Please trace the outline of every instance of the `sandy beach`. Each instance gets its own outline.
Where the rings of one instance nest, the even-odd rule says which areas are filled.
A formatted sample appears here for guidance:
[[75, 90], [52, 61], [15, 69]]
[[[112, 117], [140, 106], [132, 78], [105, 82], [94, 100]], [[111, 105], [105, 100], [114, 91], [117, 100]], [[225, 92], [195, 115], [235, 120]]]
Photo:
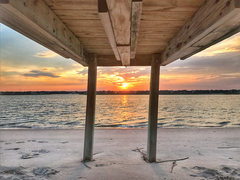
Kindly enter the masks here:
[[84, 134], [84, 129], [60, 130], [0, 130], [0, 179], [27, 179], [25, 180], [40, 179], [72, 180], [79, 179], [170, 179], [240, 179], [240, 128], [219, 128], [181, 129], [170, 128], [168, 129], [158, 129], [158, 138], [157, 157], [158, 161], [185, 159], [177, 161], [173, 167], [173, 161], [158, 163], [148, 163], [143, 160], [140, 152], [133, 149], [140, 148], [144, 153], [147, 143], [147, 129], [95, 129], [94, 150], [94, 161], [90, 162], [82, 163]]

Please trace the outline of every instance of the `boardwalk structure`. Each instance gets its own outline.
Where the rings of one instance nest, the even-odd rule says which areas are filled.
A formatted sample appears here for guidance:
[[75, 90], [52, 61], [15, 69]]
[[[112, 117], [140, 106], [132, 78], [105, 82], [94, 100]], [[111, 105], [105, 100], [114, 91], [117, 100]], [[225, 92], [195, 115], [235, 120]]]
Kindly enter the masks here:
[[157, 126], [158, 102], [159, 78], [160, 66], [164, 66], [178, 59], [185, 59], [227, 38], [240, 31], [240, 0], [0, 0], [0, 22], [4, 24], [64, 57], [72, 59], [84, 66], [88, 66], [88, 86], [84, 153], [83, 160], [92, 160], [94, 132], [95, 104], [97, 73], [97, 66], [151, 66], [151, 77], [149, 109], [148, 141], [147, 156], [150, 162], [156, 161]]

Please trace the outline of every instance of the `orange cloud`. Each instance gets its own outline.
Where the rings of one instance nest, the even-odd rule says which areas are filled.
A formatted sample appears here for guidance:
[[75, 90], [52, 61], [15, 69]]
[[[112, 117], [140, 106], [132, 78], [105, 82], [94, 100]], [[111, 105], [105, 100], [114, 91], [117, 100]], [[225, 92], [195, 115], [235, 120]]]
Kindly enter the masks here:
[[57, 56], [59, 55], [52, 51], [43, 51], [45, 52], [37, 53], [38, 54], [34, 55], [35, 57], [46, 58], [52, 58]]

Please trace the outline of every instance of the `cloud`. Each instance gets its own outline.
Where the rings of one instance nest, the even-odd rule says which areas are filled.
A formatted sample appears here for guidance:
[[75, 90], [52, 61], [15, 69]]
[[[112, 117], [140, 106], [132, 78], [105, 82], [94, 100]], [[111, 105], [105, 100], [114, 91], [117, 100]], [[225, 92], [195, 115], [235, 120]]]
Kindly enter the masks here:
[[27, 73], [23, 74], [23, 76], [28, 77], [44, 77], [42, 76], [47, 77], [56, 78], [61, 77], [53, 74], [54, 73], [40, 71], [38, 70], [33, 70], [31, 71], [29, 72], [31, 73]]
[[50, 58], [58, 56], [59, 55], [52, 51], [43, 51], [45, 52], [37, 53], [38, 54], [34, 55], [35, 57], [46, 58]]
[[75, 71], [78, 73], [76, 74], [85, 75], [88, 73], [88, 68], [82, 68], [82, 69]]
[[52, 71], [57, 69], [54, 67], [44, 67], [46, 68], [42, 68], [41, 71]]

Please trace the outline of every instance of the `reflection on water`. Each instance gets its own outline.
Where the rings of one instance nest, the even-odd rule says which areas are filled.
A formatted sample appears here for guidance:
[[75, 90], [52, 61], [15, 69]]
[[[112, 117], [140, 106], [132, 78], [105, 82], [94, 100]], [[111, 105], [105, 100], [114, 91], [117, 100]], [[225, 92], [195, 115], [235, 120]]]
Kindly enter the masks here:
[[[86, 100], [86, 95], [78, 95], [38, 95], [4, 96], [0, 96], [0, 128], [75, 128], [84, 127], [85, 122]], [[240, 95], [160, 95], [159, 102], [158, 127], [240, 127]], [[96, 110], [95, 127], [147, 127], [148, 111], [148, 104], [149, 102], [148, 95], [97, 95], [96, 102]]]

